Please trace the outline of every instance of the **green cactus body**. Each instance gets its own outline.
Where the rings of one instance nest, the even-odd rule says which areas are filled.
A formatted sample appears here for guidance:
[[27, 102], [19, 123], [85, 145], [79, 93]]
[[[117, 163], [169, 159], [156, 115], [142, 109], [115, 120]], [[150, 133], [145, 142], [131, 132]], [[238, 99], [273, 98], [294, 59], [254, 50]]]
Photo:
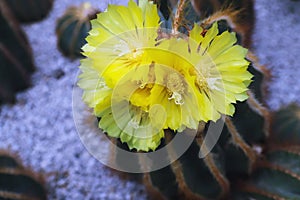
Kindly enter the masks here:
[[273, 120], [272, 133], [272, 138], [274, 141], [274, 143], [296, 144], [300, 144], [300, 109], [298, 105], [296, 104], [292, 104], [288, 106], [281, 109], [273, 115], [272, 120]]
[[255, 16], [254, 9], [254, 4], [253, 0], [191, 0], [192, 4], [196, 12], [203, 20], [203, 24], [211, 24], [215, 21], [226, 20], [237, 34], [241, 37], [243, 41], [243, 45], [248, 48], [251, 47], [252, 35], [255, 19], [254, 21]]
[[[184, 29], [185, 30], [191, 28], [195, 22], [201, 21], [204, 26], [208, 26], [212, 24], [216, 21], [226, 20], [230, 27], [234, 31], [238, 34], [237, 37], [241, 39], [244, 46], [248, 48], [251, 47], [252, 39], [252, 34], [254, 27], [254, 14], [254, 4], [253, 0], [192, 0], [190, 1], [185, 1], [184, 12], [181, 17], [183, 18], [180, 31], [185, 33]], [[163, 1], [159, 0], [154, 1], [157, 3], [163, 16], [168, 20], [169, 16], [176, 11], [176, 3], [170, 0]]]
[[43, 19], [47, 16], [51, 9], [53, 5], [53, 0], [4, 0], [10, 8], [11, 9], [13, 13], [20, 22], [29, 23], [38, 21]]
[[0, 5], [1, 14], [0, 15], [0, 55], [0, 102], [14, 102], [14, 94], [18, 91], [25, 89], [30, 85], [30, 76], [34, 69], [35, 68], [33, 63], [31, 49], [28, 43], [27, 39], [25, 35], [21, 29], [18, 23], [10, 11], [6, 3], [1, 0]]
[[[144, 181], [148, 187], [149, 191], [151, 191], [153, 195], [155, 195], [161, 198], [165, 197], [169, 199], [174, 199], [180, 195], [179, 192], [179, 188], [178, 184], [176, 180], [176, 177], [170, 165], [159, 170], [144, 175]], [[162, 180], [161, 181], [161, 176], [166, 177]]]
[[172, 5], [170, 1], [166, 0], [156, 0], [152, 1], [157, 5], [158, 5], [158, 7], [161, 12], [161, 13], [166, 20], [168, 20], [172, 11]]
[[[224, 199], [229, 195], [230, 187], [230, 180], [242, 176], [247, 176], [253, 170], [257, 157], [251, 146], [246, 142], [246, 138], [255, 130], [248, 130], [242, 126], [242, 124], [246, 127], [251, 125], [243, 118], [251, 113], [253, 117], [265, 119], [261, 115], [251, 109], [245, 101], [244, 110], [238, 115], [241, 119], [239, 119], [235, 116], [231, 119], [226, 120], [226, 125], [222, 133], [222, 137], [211, 153], [203, 159], [198, 158], [199, 153], [202, 142], [202, 138], [196, 138], [187, 151], [181, 156], [179, 160], [164, 168], [150, 173], [144, 174], [144, 182], [153, 197], [160, 199], [172, 199], [176, 198], [191, 199]], [[261, 123], [257, 128], [260, 130], [255, 141], [260, 141], [264, 139], [266, 134], [263, 130], [265, 124]], [[116, 161], [120, 163], [121, 157], [116, 157]], [[168, 152], [172, 155], [177, 152]], [[243, 112], [244, 114], [241, 118], [240, 116]], [[205, 129], [202, 134], [205, 134]]]
[[[242, 8], [248, 8], [253, 5], [253, 1], [251, 0], [192, 0], [192, 3], [196, 12], [204, 18], [210, 17], [213, 13], [218, 12], [221, 10], [231, 7], [235, 9], [236, 10], [238, 10]], [[249, 12], [253, 13], [253, 10], [249, 10]]]
[[256, 169], [251, 176], [248, 181], [244, 182], [237, 186], [238, 190], [235, 194], [235, 199], [242, 199], [242, 197], [254, 198], [259, 200], [268, 199], [300, 199], [299, 189], [300, 187], [300, 172], [299, 168], [300, 160], [300, 155], [299, 146], [290, 146], [288, 147], [276, 147], [269, 150], [265, 153], [265, 158], [257, 163]]
[[81, 57], [81, 47], [86, 43], [85, 39], [87, 36], [91, 28], [90, 20], [95, 18], [97, 13], [99, 13], [98, 9], [94, 9], [89, 3], [85, 3], [77, 7], [72, 7], [68, 8], [64, 14], [57, 21], [56, 27], [57, 43], [58, 47], [63, 54], [68, 57], [73, 58]]
[[[137, 158], [133, 160], [130, 161], [132, 162], [127, 162], [127, 158], [122, 153], [120, 154], [117, 153], [113, 156], [115, 156], [112, 161], [113, 162], [115, 162], [118, 167], [122, 169], [129, 169], [133, 167], [131, 166], [138, 166], [139, 164], [139, 159]], [[112, 148], [115, 148], [117, 147], [126, 151], [129, 151], [129, 149], [127, 145], [122, 144], [120, 140], [115, 139], [111, 139], [115, 146], [112, 146]], [[130, 176], [131, 179], [139, 181], [142, 179], [142, 174], [136, 173], [129, 173], [125, 174], [121, 174], [126, 178]], [[116, 152], [116, 150], [114, 149], [112, 149], [112, 152]]]
[[300, 195], [299, 191], [300, 185], [300, 153], [299, 136], [300, 132], [299, 123], [299, 115], [300, 107], [295, 104], [287, 106], [272, 114], [271, 133], [270, 138], [265, 145], [265, 151], [262, 158], [257, 162], [255, 170], [248, 179], [237, 186], [235, 192], [233, 193], [234, 199], [253, 198], [260, 200], [269, 199], [275, 200], [296, 199], [300, 199]]
[[28, 199], [43, 200], [47, 199], [46, 193], [44, 185], [44, 181], [42, 177], [33, 173], [31, 170], [24, 168], [18, 158], [14, 155], [5, 151], [1, 150], [0, 153], [0, 199], [7, 199], [11, 200], [24, 199]]
[[[197, 138], [190, 147], [179, 160], [164, 168], [144, 175], [144, 181], [149, 189], [151, 195], [156, 194], [154, 199], [172, 199], [176, 198], [187, 199], [219, 199], [242, 200], [246, 199], [265, 200], [275, 200], [300, 199], [300, 145], [295, 143], [293, 137], [283, 140], [281, 144], [278, 139], [281, 135], [274, 135], [265, 129], [263, 125], [259, 125], [260, 133], [263, 135], [257, 139], [251, 139], [251, 137], [243, 134], [247, 129], [238, 127], [244, 124], [246, 128], [248, 123], [242, 120], [238, 122], [234, 120], [235, 117], [226, 120], [226, 127], [223, 134], [227, 135], [218, 142], [221, 147], [216, 146], [210, 154], [205, 159], [198, 159], [199, 147], [203, 142]], [[294, 122], [299, 120], [298, 112], [300, 108], [294, 104], [282, 109], [271, 115], [276, 116], [280, 115], [281, 122], [290, 121]], [[264, 147], [261, 152], [255, 152], [251, 144], [259, 144]], [[270, 125], [272, 129], [278, 126], [279, 121], [274, 121]], [[282, 135], [285, 135], [285, 129], [280, 129]], [[295, 123], [290, 123], [290, 128], [294, 128]], [[276, 137], [276, 142], [268, 137]], [[250, 107], [247, 108], [250, 110], [257, 110]], [[265, 123], [269, 123], [265, 116]], [[249, 116], [248, 111], [244, 114]], [[250, 129], [248, 131], [256, 131]]]

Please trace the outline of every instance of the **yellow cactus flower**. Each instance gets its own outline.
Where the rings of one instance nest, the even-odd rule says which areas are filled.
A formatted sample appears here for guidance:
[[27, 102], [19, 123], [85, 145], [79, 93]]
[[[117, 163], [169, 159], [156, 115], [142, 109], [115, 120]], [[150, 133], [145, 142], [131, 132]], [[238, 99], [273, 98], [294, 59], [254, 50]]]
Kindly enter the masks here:
[[218, 120], [222, 114], [233, 115], [234, 111], [234, 103], [247, 99], [246, 91], [252, 76], [247, 70], [249, 62], [245, 58], [247, 50], [236, 44], [236, 37], [234, 33], [225, 32], [219, 33], [216, 22], [209, 30], [204, 30], [196, 23], [188, 36], [170, 35], [165, 38], [158, 34], [161, 32], [159, 18], [156, 5], [146, 0], [140, 0], [138, 5], [131, 0], [127, 7], [110, 5], [106, 12], [100, 13], [96, 19], [92, 21], [92, 29], [87, 39], [87, 44], [83, 47], [84, 55], [88, 58], [82, 59], [80, 68], [82, 72], [78, 84], [84, 91], [83, 99], [89, 107], [94, 108], [94, 114], [100, 118], [99, 125], [109, 136], [117, 138], [127, 143], [129, 148], [144, 151], [155, 150], [164, 136], [164, 129], [171, 129], [179, 132], [187, 128], [196, 129], [200, 121]]
[[[139, 1], [139, 6], [131, 0], [127, 7], [123, 6], [109, 5], [107, 11], [99, 14], [96, 19], [92, 21], [92, 28], [87, 39], [87, 43], [83, 48], [84, 54], [87, 58], [81, 61], [81, 71], [80, 80], [78, 84], [84, 91], [83, 98], [89, 107], [94, 108], [95, 115], [101, 118], [99, 125], [109, 136], [120, 138], [122, 142], [126, 142], [130, 149], [134, 148], [138, 150], [149, 151], [150, 149], [154, 150], [160, 143], [161, 138], [164, 136], [163, 125], [159, 125], [159, 129], [156, 124], [162, 124], [154, 114], [156, 109], [146, 110], [147, 105], [144, 100], [128, 104], [124, 106], [123, 101], [123, 97], [112, 105], [113, 92], [119, 82], [124, 75], [129, 74], [133, 69], [135, 74], [130, 78], [138, 82], [147, 81], [147, 74], [137, 66], [151, 64], [151, 60], [144, 48], [154, 48], [157, 42], [159, 23], [159, 18], [156, 5], [146, 0]], [[121, 107], [117, 114], [113, 114], [115, 109]], [[129, 90], [127, 83], [127, 88], [123, 89], [122, 93]], [[118, 97], [121, 93], [114, 92]], [[135, 92], [135, 97], [140, 93]]]
[[201, 120], [206, 121], [211, 120], [215, 121], [219, 119], [221, 114], [224, 114], [232, 116], [235, 110], [233, 104], [237, 101], [243, 101], [248, 98], [247, 93], [248, 87], [251, 82], [252, 75], [247, 70], [249, 63], [245, 58], [248, 50], [236, 44], [237, 40], [235, 33], [231, 33], [227, 31], [219, 34], [217, 22], [216, 24], [215, 22], [209, 30], [203, 30], [199, 25], [195, 24], [193, 29], [190, 32], [188, 40], [188, 50], [182, 53], [186, 59], [190, 62], [192, 66], [189, 70], [190, 74], [193, 78], [193, 83], [191, 83], [196, 94], [201, 114]]

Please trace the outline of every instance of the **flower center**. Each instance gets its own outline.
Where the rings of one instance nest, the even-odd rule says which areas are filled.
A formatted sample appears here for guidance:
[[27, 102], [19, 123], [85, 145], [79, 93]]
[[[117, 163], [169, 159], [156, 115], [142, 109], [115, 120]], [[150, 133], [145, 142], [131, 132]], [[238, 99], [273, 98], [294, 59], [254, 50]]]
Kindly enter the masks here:
[[167, 85], [166, 85], [168, 90], [169, 90], [171, 96], [167, 99], [171, 100], [174, 99], [175, 103], [175, 104], [180, 105], [184, 104], [184, 102], [182, 96], [184, 93], [184, 84], [182, 80], [182, 79], [178, 73], [171, 73], [167, 78]]

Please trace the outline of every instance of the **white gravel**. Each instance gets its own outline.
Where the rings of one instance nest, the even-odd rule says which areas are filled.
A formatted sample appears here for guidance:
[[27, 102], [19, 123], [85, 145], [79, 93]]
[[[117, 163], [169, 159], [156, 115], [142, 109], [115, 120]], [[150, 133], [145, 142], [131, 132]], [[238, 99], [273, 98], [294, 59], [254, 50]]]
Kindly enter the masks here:
[[260, 59], [261, 63], [267, 66], [271, 71], [273, 77], [269, 85], [270, 93], [267, 103], [273, 109], [277, 109], [284, 105], [294, 102], [300, 103], [300, 62], [298, 61], [300, 54], [300, 1], [282, 0], [256, 0], [256, 15], [257, 17], [256, 28], [254, 36], [254, 45], [256, 53]]
[[[37, 70], [32, 78], [33, 87], [22, 93], [18, 94], [16, 105], [5, 105], [0, 108], [0, 148], [8, 148], [19, 153], [26, 165], [30, 166], [36, 171], [48, 173], [53, 173], [47, 180], [49, 191], [49, 199], [72, 199], [76, 200], [91, 199], [146, 199], [144, 187], [133, 182], [121, 180], [118, 176], [113, 174], [87, 152], [80, 141], [75, 128], [72, 113], [72, 89], [78, 70], [79, 60], [71, 61], [63, 57], [56, 48], [55, 21], [69, 5], [84, 2], [84, 0], [56, 0], [53, 10], [45, 21], [24, 26], [33, 48]], [[300, 2], [293, 2], [289, 0], [273, 0], [271, 4], [269, 0], [256, 0], [257, 20], [254, 41], [255, 50], [262, 63], [267, 65], [272, 72], [274, 77], [270, 85], [270, 96], [268, 104], [272, 109], [278, 109], [281, 105], [296, 101], [300, 102], [300, 73], [298, 60], [300, 53]], [[94, 5], [104, 11], [107, 4], [107, 0], [89, 0]], [[57, 80], [56, 74], [62, 70], [66, 74]], [[123, 2], [127, 0], [116, 0], [111, 3]]]

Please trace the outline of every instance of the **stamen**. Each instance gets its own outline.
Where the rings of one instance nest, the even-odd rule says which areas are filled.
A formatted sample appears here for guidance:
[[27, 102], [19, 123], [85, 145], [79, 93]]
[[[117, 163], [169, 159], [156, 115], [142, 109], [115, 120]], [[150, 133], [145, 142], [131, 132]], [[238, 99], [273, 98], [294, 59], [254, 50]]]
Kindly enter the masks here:
[[208, 84], [205, 79], [204, 77], [198, 75], [196, 81], [196, 83], [198, 87], [201, 92], [208, 92], [209, 89]]
[[143, 52], [140, 50], [135, 49], [133, 50], [132, 51], [131, 56], [134, 60], [135, 59], [142, 57]]
[[173, 92], [171, 97], [168, 98], [168, 100], [170, 100], [174, 99], [175, 103], [175, 104], [179, 105], [183, 105], [184, 103], [182, 96], [182, 95], [176, 92]]
[[141, 83], [139, 86], [140, 89], [144, 89], [147, 84], [148, 83]]
[[178, 73], [173, 73], [169, 75], [167, 79], [167, 87], [171, 94], [172, 94], [171, 97], [167, 98], [170, 100], [174, 99], [175, 103], [175, 104], [179, 105], [183, 105], [184, 103], [183, 99], [182, 94], [184, 94], [184, 85], [182, 79]]

